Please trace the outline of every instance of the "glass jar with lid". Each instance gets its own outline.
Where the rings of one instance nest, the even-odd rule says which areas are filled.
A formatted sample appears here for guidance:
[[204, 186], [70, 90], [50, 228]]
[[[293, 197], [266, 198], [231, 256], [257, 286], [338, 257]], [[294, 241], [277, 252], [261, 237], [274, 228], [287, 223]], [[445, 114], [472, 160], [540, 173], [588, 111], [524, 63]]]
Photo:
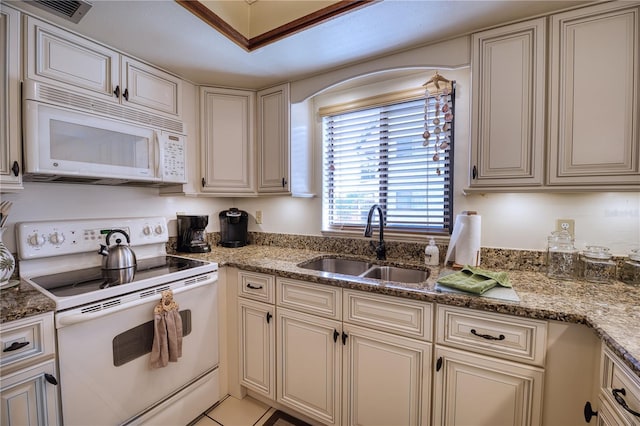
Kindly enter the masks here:
[[635, 249], [630, 252], [627, 258], [621, 268], [620, 277], [623, 282], [633, 285], [640, 286], [640, 249]]
[[571, 280], [577, 278], [579, 255], [578, 251], [575, 247], [573, 238], [566, 230], [552, 232], [548, 238], [547, 259], [547, 275], [551, 278]]
[[601, 283], [606, 283], [610, 282], [616, 278], [616, 264], [611, 259], [612, 256], [607, 247], [597, 246], [586, 246], [585, 250], [582, 252], [581, 261], [581, 276], [587, 281]]

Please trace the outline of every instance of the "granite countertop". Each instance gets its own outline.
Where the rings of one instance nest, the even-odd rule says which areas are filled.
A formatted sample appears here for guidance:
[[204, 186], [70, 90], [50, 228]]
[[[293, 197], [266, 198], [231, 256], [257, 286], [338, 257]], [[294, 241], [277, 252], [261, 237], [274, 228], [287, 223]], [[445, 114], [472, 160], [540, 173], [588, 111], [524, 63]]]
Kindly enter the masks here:
[[[507, 272], [520, 301], [515, 302], [464, 294], [442, 293], [435, 290], [435, 283], [440, 274], [450, 271], [437, 267], [431, 267], [431, 276], [426, 282], [418, 284], [402, 284], [336, 274], [331, 274], [300, 268], [299, 263], [321, 256], [330, 256], [334, 253], [260, 245], [252, 245], [240, 248], [225, 248], [214, 246], [209, 254], [191, 254], [177, 253], [177, 255], [217, 262], [221, 266], [228, 266], [312, 282], [426, 301], [544, 320], [554, 320], [582, 324], [592, 328], [603, 341], [640, 377], [640, 287], [631, 286], [618, 281], [607, 284], [598, 284], [581, 281], [561, 281], [549, 279], [544, 273], [512, 270]], [[0, 324], [5, 322], [55, 310], [54, 302], [22, 280], [19, 286], [0, 292]], [[400, 263], [422, 267], [419, 263], [401, 261]], [[392, 265], [399, 262], [390, 261], [385, 263]]]
[[[211, 252], [206, 254], [190, 254], [186, 256], [218, 262], [219, 266], [231, 266], [246, 270], [348, 288], [426, 301], [539, 319], [584, 324], [592, 329], [639, 377], [640, 375], [640, 288], [616, 281], [604, 285], [582, 281], [563, 281], [550, 279], [543, 273], [512, 270], [507, 272], [520, 301], [514, 302], [465, 294], [442, 293], [435, 290], [435, 283], [440, 274], [447, 271], [431, 266], [431, 276], [426, 282], [419, 284], [402, 284], [336, 274], [331, 274], [300, 268], [297, 264], [321, 256], [329, 256], [333, 253], [268, 246], [252, 245], [240, 248], [213, 247]], [[416, 263], [401, 262], [408, 265], [425, 266]], [[385, 262], [392, 265], [397, 262]]]

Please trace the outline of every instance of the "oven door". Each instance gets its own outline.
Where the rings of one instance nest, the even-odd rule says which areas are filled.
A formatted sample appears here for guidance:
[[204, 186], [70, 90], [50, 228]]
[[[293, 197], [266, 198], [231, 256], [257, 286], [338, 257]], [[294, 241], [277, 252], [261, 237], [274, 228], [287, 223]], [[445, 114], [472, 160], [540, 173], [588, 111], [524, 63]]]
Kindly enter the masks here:
[[[154, 369], [150, 368], [150, 351], [153, 338], [153, 309], [160, 300], [160, 292], [151, 297], [143, 297], [145, 292], [138, 292], [139, 300], [132, 300], [131, 295], [127, 295], [126, 304], [117, 298], [75, 309], [58, 313], [56, 319], [58, 346], [60, 385], [63, 419], [64, 425], [113, 425], [125, 422], [180, 392], [196, 379], [218, 365], [217, 274], [212, 274], [208, 280], [174, 289], [173, 293], [183, 319], [184, 334], [181, 358], [163, 368]], [[216, 401], [206, 401], [202, 409], [212, 406]], [[191, 418], [197, 417], [201, 412], [188, 413]]]

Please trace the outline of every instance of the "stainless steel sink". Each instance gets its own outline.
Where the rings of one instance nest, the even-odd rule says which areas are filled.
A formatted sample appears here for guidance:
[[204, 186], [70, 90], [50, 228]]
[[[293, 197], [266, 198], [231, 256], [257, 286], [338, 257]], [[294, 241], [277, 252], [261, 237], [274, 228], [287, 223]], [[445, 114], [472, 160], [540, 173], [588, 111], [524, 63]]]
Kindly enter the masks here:
[[374, 265], [366, 261], [355, 260], [351, 259], [333, 258], [323, 258], [314, 260], [297, 265], [302, 268], [324, 272], [358, 276], [369, 270]]
[[387, 266], [377, 266], [372, 268], [365, 273], [361, 275], [363, 277], [377, 279], [385, 281], [389, 281], [409, 283], [418, 283], [426, 281], [430, 275], [429, 271], [399, 267]]
[[392, 266], [385, 266], [379, 265], [366, 261], [332, 257], [326, 258], [316, 259], [299, 264], [299, 267], [331, 274], [341, 274], [381, 280], [409, 283], [418, 283], [426, 281], [430, 274], [429, 270], [424, 270]]

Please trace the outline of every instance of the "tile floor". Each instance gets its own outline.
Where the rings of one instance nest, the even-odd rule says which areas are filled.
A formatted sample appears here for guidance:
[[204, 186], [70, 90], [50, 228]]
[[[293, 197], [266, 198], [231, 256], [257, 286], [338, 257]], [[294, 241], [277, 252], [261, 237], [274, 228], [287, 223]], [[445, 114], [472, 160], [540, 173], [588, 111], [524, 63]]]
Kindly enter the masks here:
[[206, 413], [207, 414], [191, 426], [260, 426], [277, 410], [269, 406], [248, 396], [240, 400], [233, 397], [229, 396], [215, 407]]

